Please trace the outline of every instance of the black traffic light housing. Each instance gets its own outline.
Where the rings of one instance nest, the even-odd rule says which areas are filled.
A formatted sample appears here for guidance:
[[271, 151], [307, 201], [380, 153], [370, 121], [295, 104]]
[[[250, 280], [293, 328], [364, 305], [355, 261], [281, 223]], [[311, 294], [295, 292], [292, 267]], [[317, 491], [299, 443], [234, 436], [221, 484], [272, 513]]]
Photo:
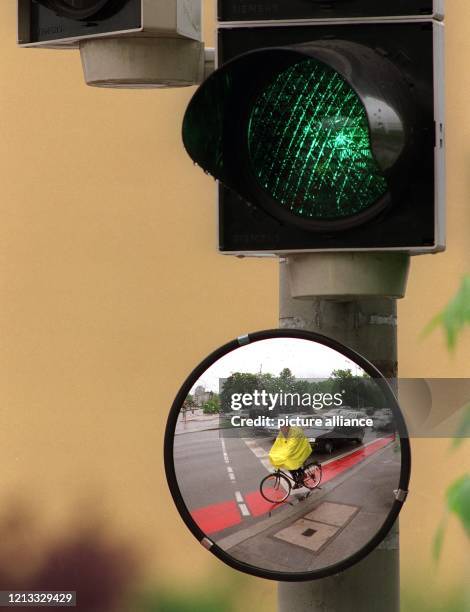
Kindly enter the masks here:
[[117, 0], [36, 0], [38, 4], [48, 8], [59, 16], [75, 20], [85, 20], [91, 18], [96, 18], [110, 12], [116, 11], [119, 7]]
[[336, 19], [409, 17], [431, 17], [442, 18], [444, 13], [444, 0], [255, 0], [218, 0], [218, 15], [220, 21], [241, 21], [307, 19]]
[[109, 34], [126, 30], [136, 30], [142, 27], [142, 9], [141, 0], [19, 0], [19, 11], [20, 23], [27, 14], [28, 31], [20, 42], [31, 44], [36, 44]]
[[[434, 252], [443, 249], [443, 115], [437, 90], [443, 27], [437, 20], [415, 17], [408, 20], [306, 22], [274, 24], [270, 22], [243, 24], [221, 24], [218, 32], [219, 70], [198, 90], [188, 108], [183, 129], [184, 142], [191, 157], [208, 172], [220, 180], [219, 205], [219, 245], [222, 252], [240, 255], [281, 253], [322, 250], [397, 250], [413, 252]], [[310, 99], [299, 111], [295, 110], [299, 87], [283, 85], [282, 80], [293, 67], [308, 64], [313, 71], [318, 66], [339, 76], [344, 95], [354, 94], [360, 102], [356, 109], [358, 121], [342, 131], [338, 126], [352, 106], [343, 105], [340, 112], [332, 114], [328, 87], [320, 92], [326, 102], [323, 121], [319, 121], [310, 107], [319, 101]], [[368, 126], [349, 158], [344, 143], [361, 121], [361, 104], [366, 115]], [[303, 164], [310, 154], [313, 171], [302, 186], [298, 180], [291, 198], [284, 198], [289, 179], [306, 173]], [[296, 123], [292, 131], [300, 142], [297, 152], [279, 126], [283, 121]], [[255, 109], [274, 92], [280, 104], [268, 106], [269, 112], [260, 120]], [[259, 170], [250, 139], [254, 136], [258, 149], [264, 150], [262, 169], [271, 158], [266, 174]], [[361, 194], [368, 178], [375, 175], [377, 180], [363, 202]], [[342, 201], [338, 196], [341, 184], [349, 182], [349, 197]], [[358, 7], [360, 2], [337, 2], [338, 7]], [[312, 14], [326, 4], [309, 3]], [[313, 148], [316, 133], [328, 134]], [[308, 140], [298, 134], [300, 129], [312, 132]], [[281, 191], [269, 188], [267, 178], [273, 180]], [[368, 129], [368, 154], [364, 147], [365, 133]], [[430, 16], [435, 7], [430, 1], [427, 5]], [[332, 169], [327, 167], [325, 160], [333, 160]], [[304, 91], [312, 91], [312, 83]], [[278, 92], [273, 84], [279, 81]]]

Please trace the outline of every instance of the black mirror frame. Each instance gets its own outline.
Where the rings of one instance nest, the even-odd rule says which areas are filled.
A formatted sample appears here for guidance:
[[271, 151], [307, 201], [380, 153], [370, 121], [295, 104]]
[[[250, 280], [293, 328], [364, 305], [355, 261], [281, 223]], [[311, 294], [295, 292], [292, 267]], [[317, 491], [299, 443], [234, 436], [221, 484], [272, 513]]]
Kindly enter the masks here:
[[[277, 329], [252, 333], [232, 341], [214, 351], [193, 370], [180, 389], [172, 405], [166, 426], [164, 442], [164, 461], [166, 477], [171, 494], [177, 509], [186, 526], [203, 546], [227, 565], [244, 573], [267, 579], [286, 582], [301, 582], [319, 579], [339, 573], [358, 563], [374, 550], [385, 538], [393, 526], [402, 508], [408, 492], [411, 470], [411, 450], [407, 427], [396, 397], [387, 381], [375, 366], [355, 351], [331, 338], [312, 332], [284, 329]], [[342, 561], [322, 569], [310, 572], [298, 572], [286, 573], [261, 569], [233, 558], [208, 538], [195, 522], [187, 508], [178, 487], [174, 463], [173, 449], [176, 424], [184, 401], [195, 383], [208, 368], [225, 355], [243, 346], [260, 341], [276, 338], [290, 338], [311, 341], [334, 350], [353, 361], [370, 376], [381, 381], [383, 391], [390, 402], [400, 438], [401, 460], [401, 470], [398, 490], [395, 501], [382, 527], [370, 541], [353, 555]]]

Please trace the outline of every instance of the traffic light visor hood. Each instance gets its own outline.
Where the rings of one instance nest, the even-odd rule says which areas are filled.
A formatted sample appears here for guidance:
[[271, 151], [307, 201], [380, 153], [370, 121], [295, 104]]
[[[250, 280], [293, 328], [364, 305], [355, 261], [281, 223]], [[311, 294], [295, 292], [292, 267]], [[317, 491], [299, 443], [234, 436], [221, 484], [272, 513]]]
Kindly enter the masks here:
[[267, 48], [241, 55], [218, 70], [199, 88], [188, 107], [183, 126], [184, 143], [191, 158], [206, 171], [250, 201], [254, 198], [282, 219], [318, 224], [362, 222], [388, 205], [390, 185], [409, 146], [410, 137], [408, 116], [412, 111], [406, 84], [399, 71], [392, 63], [368, 47], [347, 41], [330, 40], [279, 48]]
[[59, 15], [67, 18], [81, 20], [87, 19], [95, 15], [106, 8], [117, 6], [119, 2], [116, 0], [39, 0], [39, 2]]

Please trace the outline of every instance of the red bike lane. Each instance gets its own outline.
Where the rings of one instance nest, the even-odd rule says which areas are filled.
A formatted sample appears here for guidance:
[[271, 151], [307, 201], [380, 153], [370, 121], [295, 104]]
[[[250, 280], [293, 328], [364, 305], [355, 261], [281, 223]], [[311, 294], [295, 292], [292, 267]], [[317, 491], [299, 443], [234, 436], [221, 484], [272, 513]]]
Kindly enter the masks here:
[[[203, 532], [208, 535], [216, 533], [240, 524], [244, 518], [241, 513], [236, 500], [231, 500], [204, 507], [191, 511], [192, 518]], [[395, 441], [395, 435], [381, 438], [346, 455], [322, 465], [322, 483], [329, 482], [349, 470]], [[261, 517], [280, 505], [273, 504], [265, 500], [258, 490], [244, 494], [244, 501], [252, 517]]]

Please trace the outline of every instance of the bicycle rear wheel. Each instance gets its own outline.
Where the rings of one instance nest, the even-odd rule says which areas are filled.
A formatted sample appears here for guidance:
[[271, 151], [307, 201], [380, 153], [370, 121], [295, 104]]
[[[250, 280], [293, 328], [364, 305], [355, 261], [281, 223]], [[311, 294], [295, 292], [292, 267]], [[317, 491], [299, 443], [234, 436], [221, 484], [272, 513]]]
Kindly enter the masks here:
[[264, 477], [260, 484], [260, 492], [263, 498], [269, 502], [274, 503], [281, 503], [289, 497], [291, 490], [291, 484], [288, 478], [281, 473], [274, 473]]
[[308, 465], [304, 468], [304, 472], [303, 483], [305, 487], [312, 490], [319, 486], [322, 479], [322, 468], [320, 464], [315, 462]]

